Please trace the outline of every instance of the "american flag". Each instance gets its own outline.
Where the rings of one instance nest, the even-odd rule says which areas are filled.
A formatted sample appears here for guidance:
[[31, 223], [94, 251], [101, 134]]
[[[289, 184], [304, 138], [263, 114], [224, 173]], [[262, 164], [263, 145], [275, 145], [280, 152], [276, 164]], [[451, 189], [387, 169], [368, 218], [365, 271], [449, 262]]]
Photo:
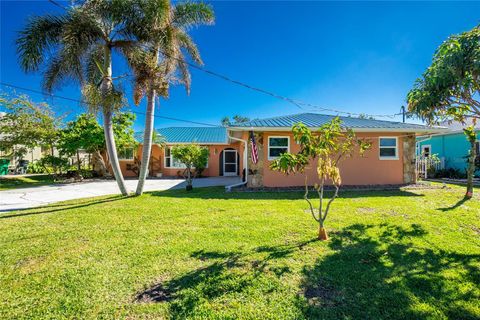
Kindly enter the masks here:
[[253, 131], [250, 131], [251, 152], [251, 154], [252, 161], [255, 165], [258, 161], [258, 151], [254, 135]]

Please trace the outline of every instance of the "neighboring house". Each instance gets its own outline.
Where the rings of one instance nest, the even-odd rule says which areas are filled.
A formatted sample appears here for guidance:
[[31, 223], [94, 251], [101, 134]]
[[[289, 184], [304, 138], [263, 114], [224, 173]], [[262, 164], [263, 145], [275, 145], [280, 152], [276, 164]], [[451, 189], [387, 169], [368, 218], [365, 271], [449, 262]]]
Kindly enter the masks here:
[[[457, 122], [449, 123], [442, 123], [441, 126], [447, 127], [448, 131], [436, 134], [424, 135], [417, 137], [417, 156], [421, 156], [425, 157], [435, 154], [441, 159], [443, 158], [444, 165], [447, 169], [452, 168], [465, 172], [467, 165], [467, 158], [470, 149], [470, 145], [463, 131], [463, 128], [472, 124], [470, 119], [467, 123], [463, 124]], [[476, 129], [477, 139], [476, 145], [477, 155], [480, 154], [480, 123], [475, 126]]]
[[[227, 128], [219, 127], [176, 127], [157, 129], [158, 133], [165, 137], [167, 146], [165, 150], [157, 146], [153, 146], [150, 176], [177, 176], [183, 173], [183, 166], [171, 156], [170, 148], [176, 144], [195, 143], [208, 147], [210, 151], [208, 167], [203, 174], [207, 176], [244, 176], [243, 169], [249, 173], [246, 177], [248, 187], [283, 187], [304, 185], [304, 175], [300, 174], [287, 176], [269, 169], [270, 162], [284, 152], [296, 152], [300, 149], [293, 139], [291, 128], [294, 123], [302, 122], [313, 130], [317, 129], [323, 124], [330, 121], [335, 116], [312, 113], [304, 113], [287, 116], [256, 120], [245, 123], [235, 124]], [[415, 182], [415, 139], [418, 134], [434, 134], [444, 132], [446, 128], [436, 127], [428, 127], [423, 125], [346, 117], [341, 117], [344, 126], [353, 129], [359, 138], [369, 139], [372, 143], [372, 147], [363, 157], [356, 155], [343, 161], [340, 166], [344, 185], [397, 185]], [[133, 148], [125, 153], [120, 161], [124, 176], [135, 176], [141, 154], [141, 144], [134, 152]], [[251, 144], [249, 139], [250, 131], [254, 132], [258, 150], [258, 163], [253, 163], [251, 157]], [[316, 182], [316, 168], [312, 167], [305, 171], [309, 178], [309, 185]]]

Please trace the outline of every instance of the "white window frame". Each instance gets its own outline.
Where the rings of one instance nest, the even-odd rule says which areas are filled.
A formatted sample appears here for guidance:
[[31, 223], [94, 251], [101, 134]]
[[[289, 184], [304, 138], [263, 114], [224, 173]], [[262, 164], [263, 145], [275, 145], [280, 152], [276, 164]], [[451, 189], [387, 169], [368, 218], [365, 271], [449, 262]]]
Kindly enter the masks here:
[[[164, 152], [164, 166], [165, 168], [174, 169], [184, 169], [187, 167], [185, 166], [172, 166], [174, 157], [173, 156], [171, 153], [171, 150], [173, 146], [166, 146]], [[170, 158], [170, 166], [167, 166], [167, 158]], [[167, 149], [169, 150], [170, 154], [169, 156], [165, 155], [167, 154]]]
[[[117, 151], [117, 152], [119, 155], [119, 160], [126, 161], [133, 161], [135, 157], [135, 148], [133, 147], [128, 147]], [[130, 158], [126, 158], [120, 157], [121, 153], [120, 151], [123, 151], [128, 149], [131, 149], [132, 151], [132, 157]]]
[[[378, 140], [379, 155], [379, 159], [382, 160], [399, 160], [399, 154], [398, 141], [398, 137], [396, 136], [380, 136]], [[393, 148], [393, 146], [381, 146], [381, 139], [395, 139], [395, 156], [381, 156], [380, 153], [381, 149], [384, 148]]]
[[[164, 150], [164, 154], [163, 159], [164, 157], [164, 168], [173, 169], [186, 169], [186, 167], [185, 165], [179, 166], [168, 166], [166, 165], [167, 163], [166, 159], [170, 157], [170, 161], [171, 165], [173, 163], [172, 159], [174, 158], [171, 153], [171, 149], [175, 146], [166, 146]], [[167, 156], [166, 153], [167, 153], [166, 150], [169, 149], [170, 151], [170, 156]], [[207, 159], [207, 163], [205, 169], [208, 169], [209, 161], [209, 159]]]
[[290, 136], [268, 136], [268, 141], [267, 156], [268, 160], [274, 160], [280, 158], [278, 157], [271, 157], [270, 154], [270, 149], [273, 148], [286, 148], [284, 147], [272, 146], [271, 148], [270, 143], [270, 139], [273, 138], [287, 138], [287, 153], [290, 152]]
[[428, 147], [429, 149], [429, 156], [432, 155], [432, 148], [430, 144], [426, 145], [428, 144], [424, 145], [422, 145], [421, 148], [421, 156], [424, 156], [425, 155], [424, 150], [424, 149]]

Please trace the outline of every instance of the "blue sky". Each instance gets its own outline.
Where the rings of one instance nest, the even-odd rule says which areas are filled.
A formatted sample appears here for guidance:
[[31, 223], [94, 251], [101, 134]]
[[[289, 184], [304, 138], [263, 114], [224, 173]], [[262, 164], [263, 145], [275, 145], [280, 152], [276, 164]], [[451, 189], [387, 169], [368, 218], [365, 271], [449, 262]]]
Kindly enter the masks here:
[[[206, 68], [258, 87], [315, 105], [357, 113], [380, 114], [392, 114], [397, 113], [414, 81], [429, 64], [436, 47], [450, 35], [471, 29], [480, 22], [480, 2], [474, 2], [400, 2], [241, 2], [219, 1], [211, 2], [216, 14], [216, 25], [203, 27], [190, 31], [201, 51]], [[172, 88], [169, 100], [162, 100], [156, 112], [160, 115], [217, 124], [223, 116], [239, 114], [253, 118], [266, 117], [318, 110], [306, 107], [302, 110], [291, 104], [245, 89], [192, 69], [192, 92], [188, 97], [182, 87]], [[16, 32], [23, 27], [29, 16], [63, 12], [47, 1], [1, 1], [1, 81], [40, 90], [40, 74], [23, 74], [18, 67], [14, 43]], [[46, 98], [59, 113], [68, 112], [70, 117], [83, 110], [74, 102]], [[54, 93], [79, 99], [79, 87], [68, 86]], [[189, 125], [184, 123], [160, 119], [156, 119], [156, 127]], [[130, 104], [129, 109], [145, 112], [145, 102], [138, 106]], [[139, 115], [135, 124], [136, 129], [141, 129], [144, 119]], [[118, 75], [126, 71], [118, 64], [113, 71]], [[45, 98], [41, 95], [29, 94], [37, 102]], [[130, 97], [128, 80], [124, 85]]]

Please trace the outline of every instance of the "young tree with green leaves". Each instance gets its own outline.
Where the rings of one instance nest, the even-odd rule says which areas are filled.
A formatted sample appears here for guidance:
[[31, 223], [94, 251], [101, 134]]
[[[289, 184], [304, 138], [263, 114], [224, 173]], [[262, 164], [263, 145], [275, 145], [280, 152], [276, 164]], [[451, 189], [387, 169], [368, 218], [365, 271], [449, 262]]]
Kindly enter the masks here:
[[131, 52], [127, 57], [135, 76], [134, 83], [134, 100], [137, 105], [146, 94], [147, 100], [147, 105], [141, 164], [136, 194], [141, 196], [147, 174], [152, 145], [152, 133], [154, 126], [154, 113], [157, 96], [167, 98], [170, 83], [182, 83], [189, 94], [191, 80], [185, 55], [187, 53], [195, 63], [202, 64], [198, 48], [189, 35], [188, 30], [196, 26], [213, 23], [214, 19], [213, 9], [208, 5], [203, 3], [188, 2], [172, 5], [169, 0], [145, 0], [133, 2], [132, 16], [128, 19], [128, 28], [135, 35], [142, 45], [136, 50]]
[[[420, 78], [416, 81], [413, 89], [408, 93], [407, 98], [409, 111], [430, 123], [435, 123], [446, 120], [453, 120], [464, 122], [468, 118], [473, 120], [473, 126], [464, 130], [470, 143], [476, 120], [480, 118], [480, 25], [467, 32], [451, 36], [439, 46], [434, 55], [432, 63]], [[471, 198], [473, 194], [473, 176], [475, 169], [476, 150], [473, 144], [469, 152], [468, 175], [466, 198]]]
[[[102, 127], [98, 123], [94, 115], [89, 113], [81, 114], [74, 120], [67, 123], [65, 127], [61, 131], [58, 147], [60, 154], [77, 157], [77, 168], [80, 173], [81, 167], [79, 154], [79, 150], [84, 150], [90, 154], [103, 150], [105, 145], [105, 141]], [[104, 172], [107, 170], [101, 170]]]
[[107, 151], [118, 186], [123, 196], [128, 193], [119, 165], [113, 127], [113, 117], [115, 112], [125, 104], [121, 92], [114, 86], [112, 72], [112, 54], [114, 50], [126, 54], [134, 47], [135, 43], [125, 27], [128, 22], [124, 20], [131, 7], [131, 3], [127, 1], [115, 0], [87, 0], [67, 8], [65, 13], [61, 15], [51, 15], [37, 16], [30, 19], [26, 26], [19, 34], [17, 41], [17, 49], [21, 68], [28, 73], [43, 70], [43, 87], [45, 91], [50, 92], [68, 82], [79, 83], [88, 105], [96, 111], [100, 110], [103, 116], [103, 125]]
[[[371, 143], [363, 140], [357, 139], [353, 130], [342, 128], [340, 119], [336, 117], [332, 121], [321, 126], [317, 132], [312, 132], [308, 127], [301, 123], [295, 124], [292, 128], [294, 139], [300, 146], [300, 151], [297, 153], [284, 153], [277, 159], [271, 163], [270, 168], [288, 175], [298, 173], [305, 174], [305, 191], [304, 198], [307, 202], [312, 216], [319, 224], [319, 229], [318, 238], [321, 240], [328, 240], [328, 235], [324, 225], [332, 203], [337, 198], [341, 182], [341, 175], [339, 165], [340, 161], [345, 158], [352, 155], [356, 148], [361, 156], [371, 147]], [[309, 197], [309, 188], [308, 175], [304, 173], [306, 168], [315, 165], [319, 183], [315, 183], [313, 187], [317, 193], [319, 198], [319, 206], [317, 209]], [[335, 190], [333, 195], [325, 205], [324, 201], [324, 191], [325, 185], [329, 182], [332, 184]]]
[[204, 169], [207, 165], [209, 155], [209, 151], [207, 147], [202, 147], [196, 144], [188, 144], [186, 145], [182, 145], [174, 146], [171, 150], [171, 155], [186, 166], [187, 177], [187, 183], [186, 190], [188, 191], [192, 190], [193, 174], [191, 169], [196, 168]]
[[[101, 176], [105, 175], [107, 171], [106, 165], [104, 160], [102, 154], [106, 150], [105, 137], [101, 126], [94, 115], [90, 113], [85, 113], [80, 115], [73, 121], [68, 122], [66, 126], [61, 132], [58, 147], [61, 153], [70, 156], [78, 155], [78, 150], [83, 149], [88, 153], [93, 155], [95, 171]], [[132, 127], [135, 118], [134, 114], [127, 112], [117, 112], [113, 118], [114, 127], [113, 128], [115, 137], [119, 150], [135, 145], [134, 132]]]
[[28, 151], [39, 146], [50, 149], [51, 156], [54, 156], [54, 149], [59, 137], [59, 129], [61, 125], [61, 118], [55, 115], [47, 103], [35, 103], [31, 101], [29, 97], [25, 95], [14, 97], [0, 96], [0, 104], [5, 112], [0, 118], [0, 149], [5, 152], [10, 152], [10, 155], [16, 158], [23, 158]]

